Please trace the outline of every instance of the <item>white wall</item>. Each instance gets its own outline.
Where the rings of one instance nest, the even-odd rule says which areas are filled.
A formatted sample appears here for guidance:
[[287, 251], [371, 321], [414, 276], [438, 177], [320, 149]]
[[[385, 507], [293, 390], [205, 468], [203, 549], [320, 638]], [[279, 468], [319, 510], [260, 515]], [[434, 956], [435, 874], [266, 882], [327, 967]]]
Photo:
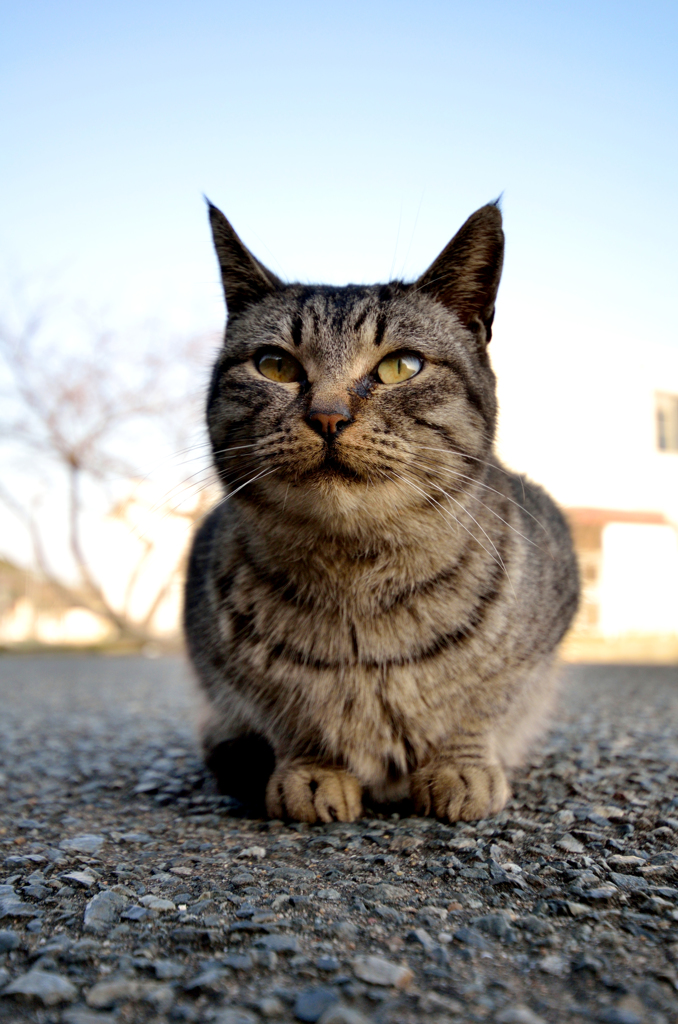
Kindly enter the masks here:
[[600, 629], [605, 636], [618, 636], [630, 633], [641, 634], [678, 634], [678, 533], [672, 526], [623, 523], [610, 523], [604, 527], [601, 577], [599, 590], [600, 602]]
[[[662, 512], [671, 520], [678, 523], [678, 454], [656, 450], [654, 394], [658, 390], [678, 393], [678, 347], [658, 345], [642, 338], [630, 338], [612, 323], [573, 322], [567, 310], [525, 305], [520, 318], [515, 306], [506, 317], [507, 329], [502, 329], [501, 293], [496, 332], [490, 347], [499, 387], [500, 407], [499, 451], [511, 468], [522, 471], [546, 487], [562, 505]], [[524, 330], [515, 329], [522, 318]]]

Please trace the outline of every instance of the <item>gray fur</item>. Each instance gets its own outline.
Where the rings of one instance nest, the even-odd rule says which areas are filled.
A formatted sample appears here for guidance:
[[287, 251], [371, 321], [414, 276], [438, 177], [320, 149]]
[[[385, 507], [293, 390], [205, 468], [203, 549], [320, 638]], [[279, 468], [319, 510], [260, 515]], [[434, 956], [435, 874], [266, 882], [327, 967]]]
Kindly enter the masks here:
[[[572, 619], [578, 600], [578, 573], [566, 522], [552, 500], [540, 487], [502, 468], [494, 453], [497, 390], [487, 351], [503, 254], [500, 209], [493, 203], [476, 212], [418, 282], [365, 287], [285, 286], [250, 254], [217, 208], [209, 208], [229, 311], [224, 345], [214, 369], [207, 416], [215, 463], [226, 494], [195, 537], [186, 590], [185, 626], [190, 653], [207, 700], [202, 737], [206, 756], [227, 790], [248, 767], [230, 761], [226, 780], [218, 755], [240, 737], [262, 737], [272, 749], [266, 801], [269, 814], [308, 820], [357, 817], [363, 792], [379, 802], [412, 797], [420, 810], [453, 820], [477, 818], [498, 811], [508, 798], [505, 768], [518, 763], [543, 724], [551, 702], [553, 653]], [[268, 345], [284, 350], [302, 363], [308, 379], [282, 385], [261, 376], [253, 357]], [[421, 355], [423, 370], [404, 383], [383, 385], [374, 370], [386, 354], [404, 349]], [[322, 436], [308, 414], [341, 412], [340, 432]]]

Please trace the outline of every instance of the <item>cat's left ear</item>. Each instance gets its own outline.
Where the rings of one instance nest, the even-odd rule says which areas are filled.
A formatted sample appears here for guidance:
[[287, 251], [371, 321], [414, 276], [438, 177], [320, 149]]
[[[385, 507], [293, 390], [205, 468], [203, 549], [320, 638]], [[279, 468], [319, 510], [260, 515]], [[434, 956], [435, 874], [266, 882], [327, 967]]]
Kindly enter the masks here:
[[442, 303], [456, 314], [464, 325], [478, 333], [483, 332], [486, 343], [490, 340], [496, 297], [502, 270], [504, 247], [501, 212], [496, 202], [484, 206], [472, 214], [435, 261], [415, 283], [414, 288], [430, 295]]

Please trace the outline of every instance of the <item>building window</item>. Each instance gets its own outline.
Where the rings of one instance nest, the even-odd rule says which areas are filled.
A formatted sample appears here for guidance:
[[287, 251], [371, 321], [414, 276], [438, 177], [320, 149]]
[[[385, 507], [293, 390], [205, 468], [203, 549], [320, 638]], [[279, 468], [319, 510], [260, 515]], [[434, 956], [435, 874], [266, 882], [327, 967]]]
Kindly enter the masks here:
[[656, 425], [657, 447], [660, 451], [673, 452], [678, 452], [678, 395], [663, 393], [656, 393]]

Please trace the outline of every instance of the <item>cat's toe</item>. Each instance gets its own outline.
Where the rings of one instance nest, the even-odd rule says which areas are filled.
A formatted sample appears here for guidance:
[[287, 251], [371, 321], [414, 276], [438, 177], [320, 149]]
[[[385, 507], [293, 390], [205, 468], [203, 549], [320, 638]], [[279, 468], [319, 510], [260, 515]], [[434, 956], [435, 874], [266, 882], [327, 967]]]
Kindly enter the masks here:
[[266, 799], [267, 812], [272, 817], [313, 823], [319, 820], [323, 822], [342, 821], [351, 822], [362, 815], [362, 788], [356, 777], [344, 769], [328, 768], [306, 762], [293, 762], [275, 770], [268, 784]]
[[439, 760], [431, 763], [418, 771], [413, 779], [412, 791], [416, 809], [422, 814], [433, 815], [453, 822], [458, 820], [473, 821], [498, 813], [505, 805], [510, 796], [510, 791], [503, 768], [499, 764], [486, 763], [481, 765], [458, 764], [452, 761]]

